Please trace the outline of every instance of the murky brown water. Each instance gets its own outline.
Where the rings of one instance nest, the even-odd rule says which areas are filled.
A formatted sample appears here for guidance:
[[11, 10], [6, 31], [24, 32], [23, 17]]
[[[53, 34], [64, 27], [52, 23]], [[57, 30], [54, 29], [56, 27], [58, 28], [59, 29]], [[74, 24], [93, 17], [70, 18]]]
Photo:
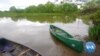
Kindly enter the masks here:
[[[22, 20], [14, 21], [10, 19], [12, 18], [0, 18], [0, 36], [4, 37], [8, 39], [19, 43], [29, 47], [35, 50], [44, 56], [80, 56], [80, 54], [74, 51], [63, 44], [59, 41], [55, 39], [55, 38], [50, 35], [49, 30], [49, 26], [51, 23], [45, 23], [33, 22], [26, 20]], [[63, 29], [68, 32], [75, 37], [82, 38], [88, 35], [87, 31], [88, 29], [88, 25], [85, 24], [81, 21], [83, 20], [78, 20], [77, 18], [77, 20], [71, 23], [67, 23], [65, 24], [57, 22], [53, 23], [51, 24], [53, 24]]]

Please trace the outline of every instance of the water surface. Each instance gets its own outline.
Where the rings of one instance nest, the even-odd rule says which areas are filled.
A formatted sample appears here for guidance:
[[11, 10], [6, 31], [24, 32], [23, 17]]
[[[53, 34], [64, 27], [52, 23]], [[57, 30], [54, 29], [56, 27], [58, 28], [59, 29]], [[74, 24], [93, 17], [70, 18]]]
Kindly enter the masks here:
[[80, 54], [74, 51], [63, 44], [59, 41], [55, 39], [55, 38], [50, 35], [49, 29], [49, 25], [52, 24], [63, 29], [69, 33], [73, 36], [77, 38], [83, 38], [88, 35], [87, 30], [88, 32], [88, 25], [84, 24], [82, 20], [80, 19], [76, 19], [76, 21], [69, 23], [64, 23], [58, 22], [50, 23], [44, 22], [40, 23], [39, 21], [34, 21], [36, 22], [30, 21], [29, 20], [22, 18], [24, 19], [20, 20], [22, 19], [14, 21], [9, 17], [8, 18], [4, 17], [2, 18], [0, 18], [0, 36], [1, 36], [8, 39], [24, 45], [29, 47], [35, 50], [44, 56], [80, 56]]

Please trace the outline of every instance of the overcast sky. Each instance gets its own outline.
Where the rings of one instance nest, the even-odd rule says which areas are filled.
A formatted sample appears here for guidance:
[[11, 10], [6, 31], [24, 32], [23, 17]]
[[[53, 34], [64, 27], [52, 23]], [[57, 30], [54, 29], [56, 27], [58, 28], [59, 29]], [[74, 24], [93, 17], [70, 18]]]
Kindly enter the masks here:
[[0, 0], [0, 10], [10, 10], [8, 9], [12, 6], [15, 6], [17, 8], [24, 8], [28, 6], [33, 5], [44, 4], [48, 1], [55, 2], [55, 0]]

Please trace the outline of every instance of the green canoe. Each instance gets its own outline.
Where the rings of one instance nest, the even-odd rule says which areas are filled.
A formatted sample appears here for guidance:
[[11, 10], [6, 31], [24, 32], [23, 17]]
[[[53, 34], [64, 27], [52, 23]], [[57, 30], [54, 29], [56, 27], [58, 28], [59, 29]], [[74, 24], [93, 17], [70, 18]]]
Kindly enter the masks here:
[[50, 25], [50, 32], [52, 36], [53, 34], [53, 36], [61, 41], [66, 45], [76, 51], [80, 53], [82, 53], [83, 49], [84, 49], [83, 42], [82, 41], [75, 38], [68, 33], [61, 29], [53, 25]]

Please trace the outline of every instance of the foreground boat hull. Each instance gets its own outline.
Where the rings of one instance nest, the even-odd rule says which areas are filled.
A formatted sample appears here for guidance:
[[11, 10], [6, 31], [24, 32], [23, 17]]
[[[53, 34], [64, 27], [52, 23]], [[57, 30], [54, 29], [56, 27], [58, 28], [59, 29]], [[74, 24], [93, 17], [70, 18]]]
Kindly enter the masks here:
[[[3, 50], [0, 50], [0, 56], [41, 56], [39, 53], [25, 46], [11, 41], [6, 39], [4, 39], [2, 40], [4, 41], [0, 40], [1, 44], [0, 42], [0, 47], [2, 44], [1, 43], [4, 43], [6, 40], [7, 44], [6, 45], [7, 48], [3, 48], [4, 47], [5, 47], [4, 45], [2, 48]], [[6, 49], [8, 48], [9, 48], [10, 49]]]
[[[50, 25], [50, 31], [51, 35], [52, 35], [56, 38], [58, 39], [67, 46], [80, 53], [83, 52], [83, 48], [84, 50], [83, 46], [83, 42], [74, 38], [68, 33], [61, 29], [53, 25]], [[57, 33], [57, 31], [58, 31], [58, 32]]]

